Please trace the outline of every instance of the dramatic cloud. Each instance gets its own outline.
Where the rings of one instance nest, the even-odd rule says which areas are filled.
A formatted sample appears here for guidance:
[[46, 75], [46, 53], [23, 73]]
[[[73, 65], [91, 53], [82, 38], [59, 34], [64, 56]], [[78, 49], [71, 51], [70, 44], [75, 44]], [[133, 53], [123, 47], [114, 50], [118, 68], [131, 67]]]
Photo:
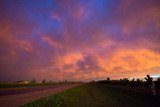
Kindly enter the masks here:
[[160, 1], [158, 0], [83, 0], [19, 0], [15, 1], [7, 0], [1, 0], [0, 3], [0, 74], [0, 81], [32, 80], [34, 78], [39, 81], [44, 79], [56, 81], [63, 80], [79, 80], [88, 81], [94, 79], [104, 79], [108, 76], [112, 78], [122, 78], [126, 77], [130, 78], [135, 77], [142, 77], [148, 74], [155, 75], [160, 74]]

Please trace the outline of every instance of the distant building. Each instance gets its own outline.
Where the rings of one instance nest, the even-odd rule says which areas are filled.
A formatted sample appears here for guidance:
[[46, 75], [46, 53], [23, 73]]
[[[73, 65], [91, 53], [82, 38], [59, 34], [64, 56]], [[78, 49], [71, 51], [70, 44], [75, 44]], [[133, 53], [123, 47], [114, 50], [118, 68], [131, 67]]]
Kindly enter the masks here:
[[17, 83], [25, 84], [30, 83], [28, 81], [24, 81], [20, 80], [21, 81], [17, 81]]

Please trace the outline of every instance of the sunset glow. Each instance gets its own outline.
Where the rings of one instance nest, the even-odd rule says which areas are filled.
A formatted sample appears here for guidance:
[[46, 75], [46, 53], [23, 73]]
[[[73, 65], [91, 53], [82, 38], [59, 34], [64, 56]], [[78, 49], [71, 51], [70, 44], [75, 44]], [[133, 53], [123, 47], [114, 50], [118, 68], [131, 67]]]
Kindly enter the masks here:
[[148, 74], [153, 75], [160, 75], [160, 0], [0, 0], [0, 81], [32, 80], [34, 77], [38, 82], [44, 79], [55, 81], [63, 80], [80, 81], [89, 81], [93, 79], [97, 80], [100, 79], [105, 79], [109, 77], [113, 79], [117, 79], [126, 77], [129, 78], [137, 78], [145, 76]]

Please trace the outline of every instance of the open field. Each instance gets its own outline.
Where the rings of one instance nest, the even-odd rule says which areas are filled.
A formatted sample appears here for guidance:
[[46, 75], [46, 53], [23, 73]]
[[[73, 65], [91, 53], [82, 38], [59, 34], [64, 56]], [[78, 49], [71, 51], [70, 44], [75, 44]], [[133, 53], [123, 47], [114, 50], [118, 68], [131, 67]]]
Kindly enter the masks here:
[[0, 83], [0, 88], [15, 88], [19, 87], [17, 88], [23, 87], [27, 87], [40, 86], [45, 86], [59, 84], [64, 84], [62, 83]]
[[160, 100], [158, 97], [152, 96], [146, 93], [137, 92], [124, 89], [117, 87], [113, 87], [109, 85], [97, 84], [83, 84], [85, 85], [75, 87], [69, 90], [56, 94], [52, 96], [41, 99], [37, 101], [26, 104], [24, 107], [31, 107], [35, 106], [42, 107], [51, 107], [49, 106], [58, 107], [158, 107]]
[[0, 107], [15, 107], [31, 102], [39, 99], [42, 98], [55, 94], [55, 93], [63, 91], [71, 88], [82, 84], [83, 83], [69, 83], [65, 84], [61, 84], [45, 86], [32, 87], [16, 88], [6, 88], [0, 89]]

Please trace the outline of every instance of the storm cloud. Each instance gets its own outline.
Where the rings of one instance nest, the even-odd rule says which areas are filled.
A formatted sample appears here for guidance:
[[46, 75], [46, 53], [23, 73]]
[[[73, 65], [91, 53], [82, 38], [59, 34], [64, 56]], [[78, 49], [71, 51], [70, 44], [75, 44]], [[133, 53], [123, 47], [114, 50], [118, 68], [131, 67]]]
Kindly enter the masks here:
[[104, 79], [107, 77], [115, 78], [132, 77], [140, 77], [149, 74], [153, 75], [160, 74], [160, 1], [158, 0], [83, 0], [15, 0], [17, 1], [9, 0], [1, 0], [0, 3], [0, 81], [32, 80], [34, 78], [39, 81], [44, 79], [56, 81], [63, 80], [81, 80], [88, 81], [92, 79]]

